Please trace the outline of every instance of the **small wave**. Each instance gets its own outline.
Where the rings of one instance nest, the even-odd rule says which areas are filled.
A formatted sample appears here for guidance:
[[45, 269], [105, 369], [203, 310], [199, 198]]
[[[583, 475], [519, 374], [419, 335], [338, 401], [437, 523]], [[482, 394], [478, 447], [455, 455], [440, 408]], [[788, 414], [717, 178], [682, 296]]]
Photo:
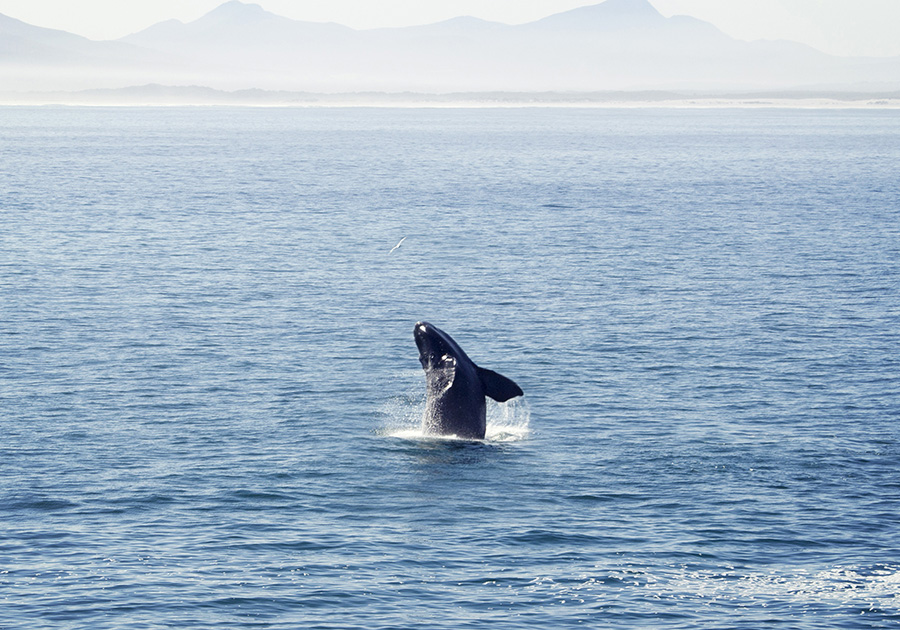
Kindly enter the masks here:
[[4, 509], [10, 511], [18, 510], [53, 511], [67, 510], [78, 506], [78, 504], [65, 499], [42, 497], [22, 497], [20, 498], [0, 502]]

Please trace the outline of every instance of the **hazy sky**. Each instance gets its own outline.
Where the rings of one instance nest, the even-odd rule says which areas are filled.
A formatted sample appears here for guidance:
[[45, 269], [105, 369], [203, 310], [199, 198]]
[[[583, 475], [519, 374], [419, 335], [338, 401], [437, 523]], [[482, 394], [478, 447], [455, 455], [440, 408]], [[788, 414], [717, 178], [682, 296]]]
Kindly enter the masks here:
[[[650, 0], [664, 15], [685, 14], [709, 21], [730, 35], [741, 39], [780, 38], [804, 42], [826, 52], [842, 55], [900, 55], [900, 0]], [[523, 23], [579, 6], [599, 3], [588, 0], [417, 0], [255, 0], [272, 13], [300, 20], [336, 22], [359, 29], [387, 26], [405, 26], [429, 23], [462, 15], [468, 15], [511, 24]], [[0, 0], [0, 13], [40, 26], [62, 29], [95, 39], [118, 38], [166, 19], [193, 20], [221, 4], [222, 0]]]

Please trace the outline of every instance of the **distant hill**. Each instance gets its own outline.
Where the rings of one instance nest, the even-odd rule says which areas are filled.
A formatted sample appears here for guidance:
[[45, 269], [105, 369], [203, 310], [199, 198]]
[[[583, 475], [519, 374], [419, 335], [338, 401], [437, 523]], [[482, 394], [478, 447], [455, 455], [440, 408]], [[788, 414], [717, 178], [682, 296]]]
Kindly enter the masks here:
[[33, 26], [21, 21], [0, 14], [0, 63], [9, 64], [43, 65], [68, 67], [95, 64], [101, 65], [111, 64], [118, 65], [144, 62], [155, 57], [154, 53], [122, 42], [96, 42], [80, 36], [63, 31]]
[[803, 45], [784, 41], [744, 42], [732, 39], [708, 23], [688, 17], [664, 17], [646, 0], [612, 0], [564, 12], [528, 24], [512, 26], [471, 18], [459, 18], [425, 26], [357, 31], [340, 25], [296, 21], [267, 12], [257, 5], [232, 0], [193, 22], [166, 21], [114, 42], [95, 42], [67, 33], [39, 28], [0, 15], [0, 77], [6, 90], [111, 88], [150, 83], [209, 86], [221, 90], [260, 89], [325, 92], [382, 91], [391, 92], [672, 90], [750, 90], [799, 88], [892, 90], [900, 88], [900, 59], [849, 59], [830, 56]]
[[81, 88], [104, 85], [106, 81], [116, 85], [128, 84], [129, 79], [146, 68], [164, 68], [163, 57], [155, 51], [134, 46], [124, 42], [109, 41], [99, 42], [66, 32], [34, 26], [0, 14], [0, 90]]

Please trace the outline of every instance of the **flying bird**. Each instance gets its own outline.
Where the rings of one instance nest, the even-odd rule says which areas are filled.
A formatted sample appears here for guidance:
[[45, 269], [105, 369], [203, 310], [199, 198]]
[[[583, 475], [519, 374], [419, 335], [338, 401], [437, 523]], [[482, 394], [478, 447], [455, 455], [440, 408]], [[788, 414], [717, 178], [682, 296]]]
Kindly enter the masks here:
[[404, 236], [390, 251], [389, 254], [398, 249], [401, 245], [406, 239], [408, 237]]

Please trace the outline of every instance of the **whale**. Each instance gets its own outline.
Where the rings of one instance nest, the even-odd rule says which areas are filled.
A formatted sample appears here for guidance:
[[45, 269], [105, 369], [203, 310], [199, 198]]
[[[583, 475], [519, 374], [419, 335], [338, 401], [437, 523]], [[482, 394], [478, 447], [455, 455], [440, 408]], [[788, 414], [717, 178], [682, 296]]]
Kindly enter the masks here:
[[469, 440], [483, 440], [486, 432], [486, 396], [501, 403], [524, 394], [522, 389], [510, 379], [493, 371], [477, 366], [466, 354], [450, 335], [428, 322], [420, 321], [415, 324], [414, 335], [426, 381], [426, 403], [423, 424], [424, 433], [428, 435], [449, 436]]

